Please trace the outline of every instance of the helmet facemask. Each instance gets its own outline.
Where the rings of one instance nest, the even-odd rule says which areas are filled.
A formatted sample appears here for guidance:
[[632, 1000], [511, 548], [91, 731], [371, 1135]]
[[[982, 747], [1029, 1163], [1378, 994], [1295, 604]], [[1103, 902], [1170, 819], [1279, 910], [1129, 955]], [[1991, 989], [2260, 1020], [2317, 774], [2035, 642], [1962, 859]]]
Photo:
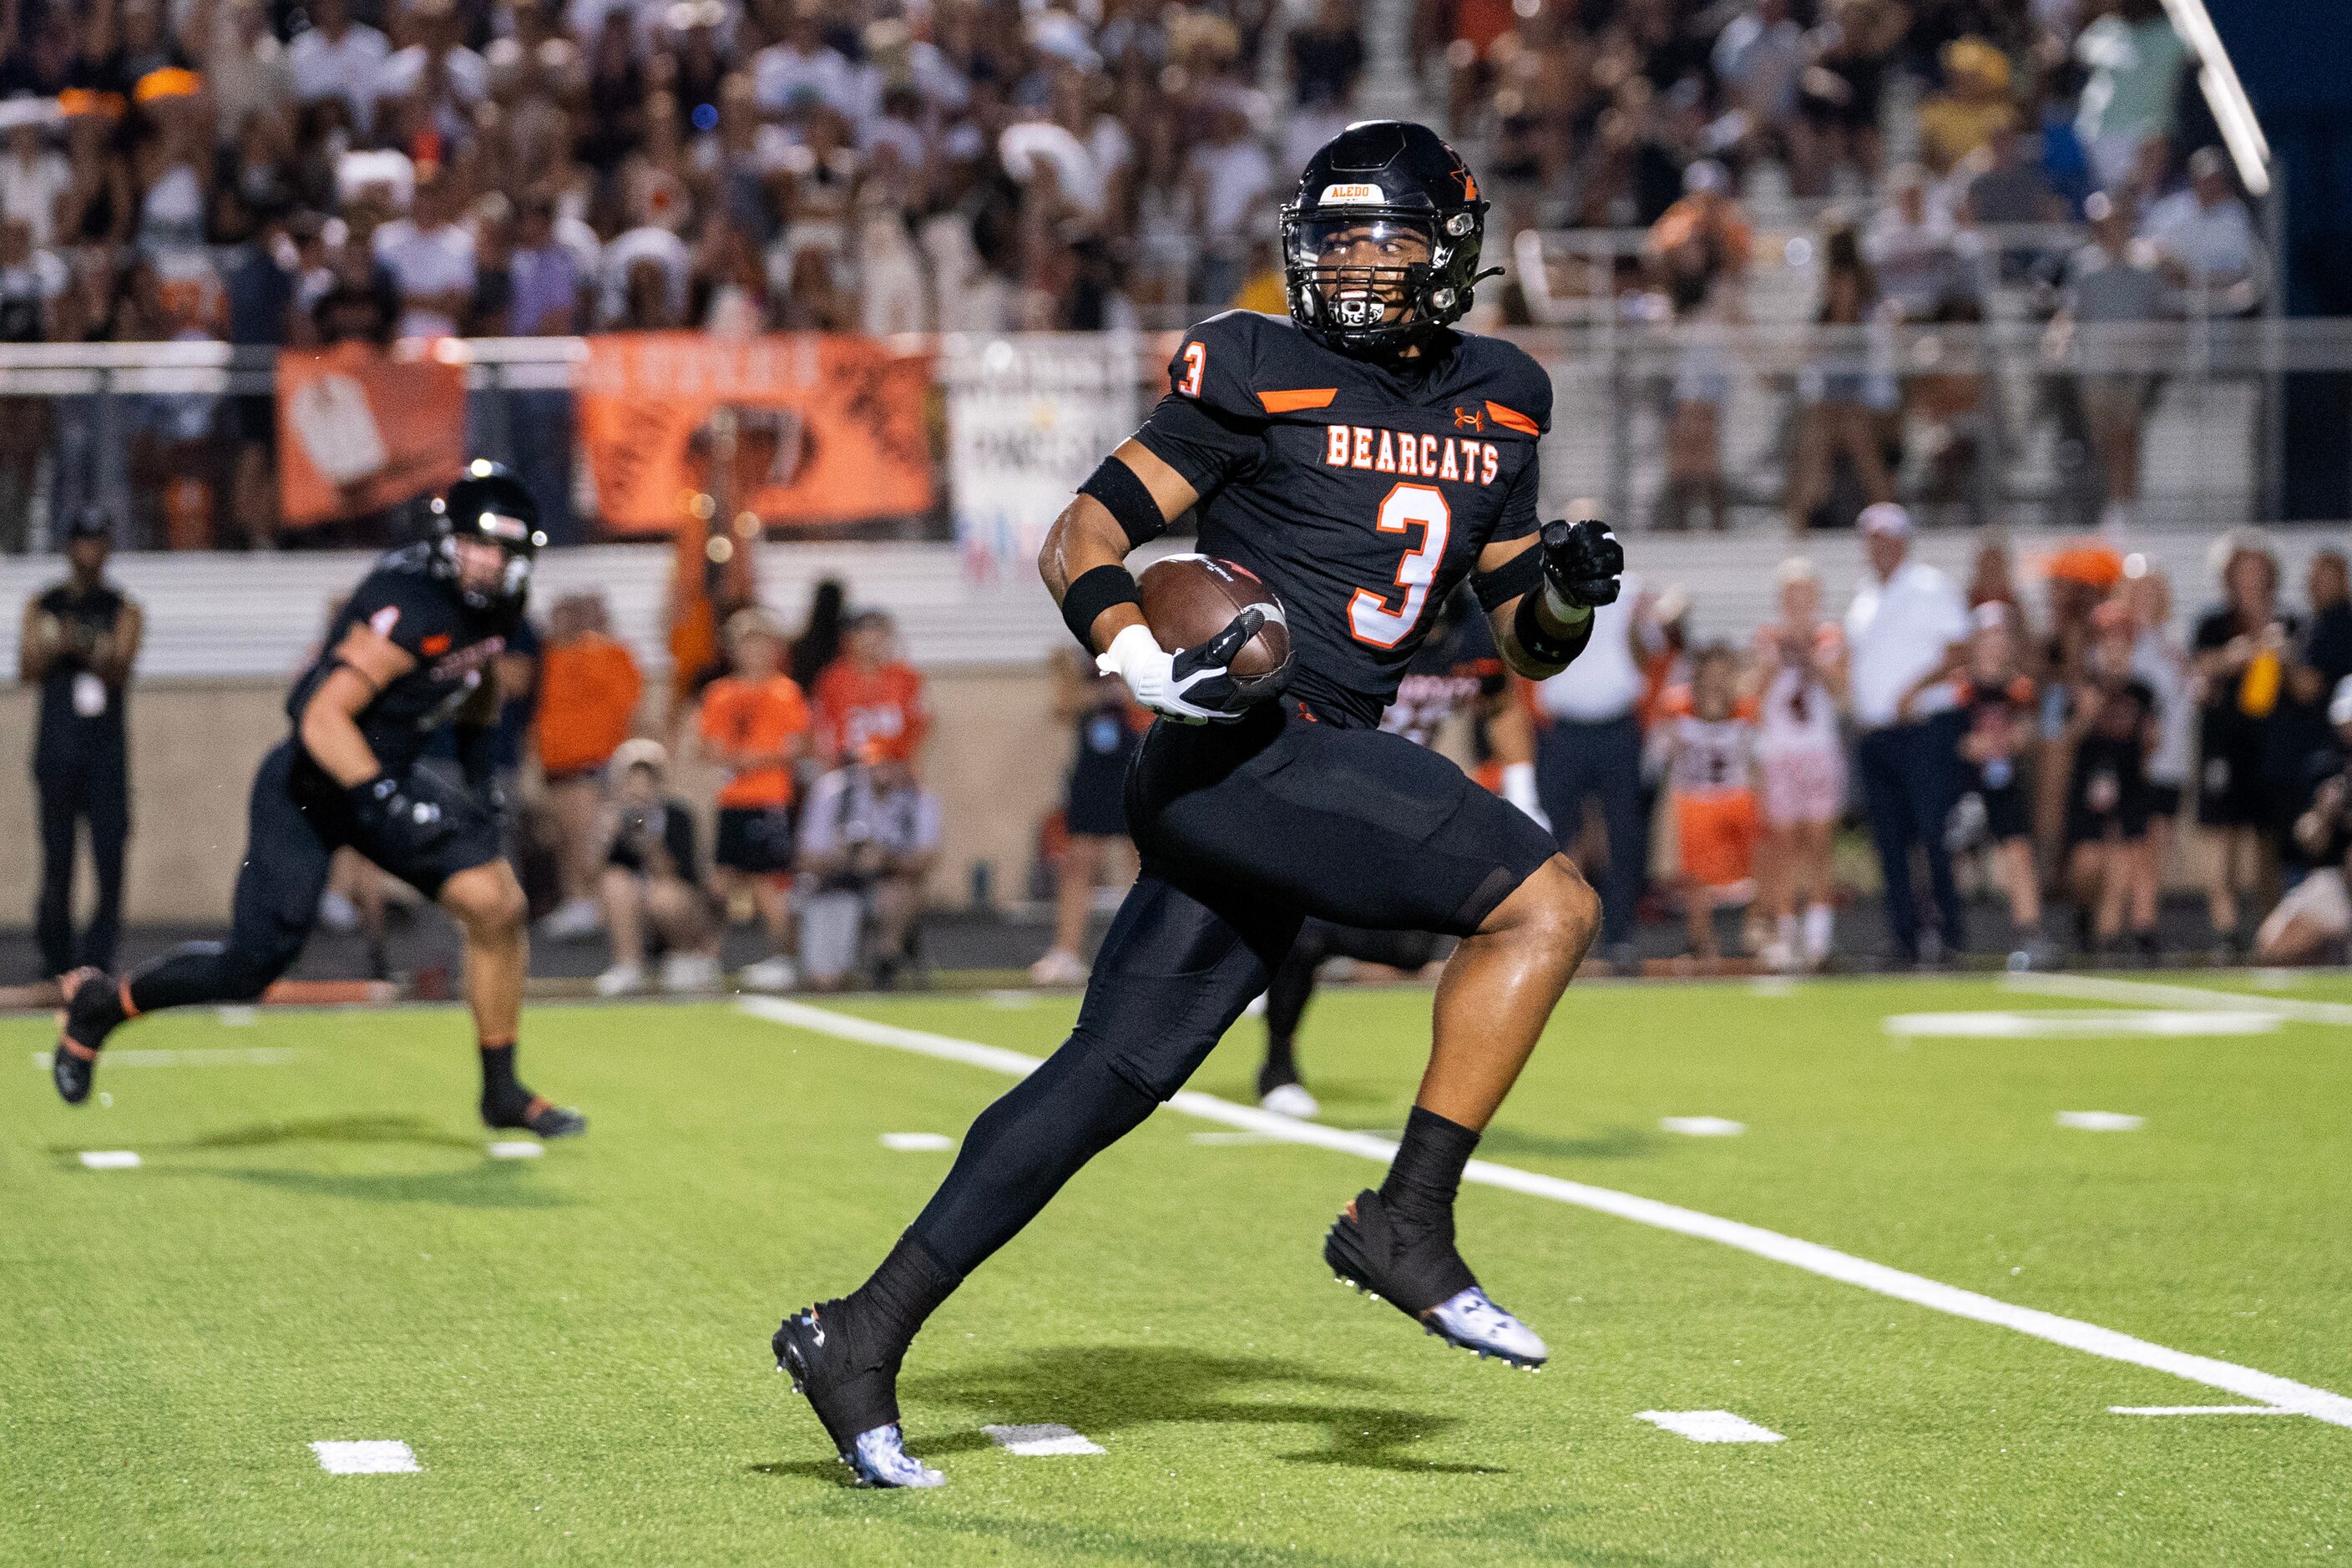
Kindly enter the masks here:
[[1396, 358], [1429, 342], [1469, 307], [1468, 290], [1451, 280], [1475, 264], [1476, 222], [1469, 212], [1442, 215], [1426, 209], [1384, 207], [1305, 215], [1293, 207], [1285, 213], [1282, 226], [1284, 264], [1294, 315], [1308, 331], [1336, 350], [1369, 358]]

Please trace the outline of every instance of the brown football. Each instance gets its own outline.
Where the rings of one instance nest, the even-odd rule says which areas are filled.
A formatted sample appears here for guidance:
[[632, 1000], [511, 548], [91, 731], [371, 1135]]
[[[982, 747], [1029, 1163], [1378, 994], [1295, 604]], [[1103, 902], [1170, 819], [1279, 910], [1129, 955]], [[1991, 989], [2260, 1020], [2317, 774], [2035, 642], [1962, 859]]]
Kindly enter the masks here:
[[1186, 553], [1166, 557], [1147, 567], [1139, 582], [1144, 616], [1156, 640], [1171, 652], [1191, 647], [1216, 637], [1243, 611], [1255, 606], [1265, 614], [1266, 622], [1230, 667], [1236, 677], [1250, 680], [1280, 675], [1292, 657], [1286, 614], [1278, 598], [1263, 581], [1244, 568], [1206, 554]]

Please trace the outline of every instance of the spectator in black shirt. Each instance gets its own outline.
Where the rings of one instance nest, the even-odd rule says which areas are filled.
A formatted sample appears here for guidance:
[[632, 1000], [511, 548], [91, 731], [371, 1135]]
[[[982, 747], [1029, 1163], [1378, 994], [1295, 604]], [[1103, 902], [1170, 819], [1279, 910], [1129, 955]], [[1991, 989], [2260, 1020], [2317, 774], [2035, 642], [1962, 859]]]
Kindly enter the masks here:
[[2301, 628], [2277, 605], [2280, 574], [2275, 556], [2260, 532], [2245, 529], [2225, 538], [2221, 544], [2224, 604], [2199, 619], [2192, 638], [2192, 664], [2200, 694], [2200, 784], [2197, 819], [2209, 839], [2207, 900], [2216, 952], [2241, 949], [2239, 889], [2263, 874], [2261, 828], [2271, 819], [2262, 778], [2265, 735], [2282, 696], [2285, 656]]
[[[130, 824], [124, 696], [144, 629], [141, 608], [105, 577], [113, 529], [111, 519], [94, 509], [75, 518], [68, 531], [68, 578], [26, 603], [19, 646], [20, 679], [40, 689], [38, 725], [32, 766], [38, 797], [43, 872], [36, 915], [36, 934], [47, 973], [59, 976], [84, 963], [111, 970], [119, 945], [124, 857]], [[71, 917], [77, 826], [87, 822], [98, 886], [98, 906], [77, 947]]]

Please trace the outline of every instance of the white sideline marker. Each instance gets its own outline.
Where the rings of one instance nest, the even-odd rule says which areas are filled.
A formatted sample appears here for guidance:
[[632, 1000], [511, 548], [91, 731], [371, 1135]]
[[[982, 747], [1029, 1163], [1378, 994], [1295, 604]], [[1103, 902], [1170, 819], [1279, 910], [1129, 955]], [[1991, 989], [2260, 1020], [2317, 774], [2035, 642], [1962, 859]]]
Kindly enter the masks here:
[[2123, 980], [2104, 976], [2052, 973], [2008, 975], [2002, 984], [2010, 992], [2155, 1006], [2192, 1007], [2224, 1012], [2252, 1010], [2270, 1013], [2288, 1021], [2352, 1026], [2352, 1005], [2276, 995], [2221, 992], [2183, 984]]
[[2032, 1038], [2186, 1037], [2258, 1035], [2276, 1032], [2285, 1020], [2281, 1014], [2266, 1009], [2238, 1011], [2097, 1011], [2084, 1010], [1950, 1012], [1889, 1015], [1881, 1021], [1884, 1034], [1900, 1037], [2011, 1039]]
[[1786, 1440], [1783, 1436], [1726, 1410], [1679, 1411], [1653, 1411], [1637, 1412], [1638, 1418], [1696, 1443], [1779, 1443]]
[[141, 1156], [133, 1151], [85, 1151], [79, 1154], [79, 1163], [88, 1169], [100, 1170], [135, 1169], [142, 1165]]
[[1746, 1131], [1745, 1124], [1739, 1121], [1716, 1116], [1704, 1115], [1661, 1118], [1660, 1126], [1663, 1131], [1695, 1137], [1725, 1137], [1739, 1135]]
[[2147, 1416], [2213, 1415], [2294, 1415], [2300, 1413], [2284, 1407], [2266, 1405], [2207, 1405], [2108, 1406], [2111, 1414]]
[[539, 1142], [528, 1140], [493, 1141], [486, 1146], [489, 1158], [507, 1160], [521, 1160], [538, 1158], [543, 1155], [544, 1146]]
[[309, 1446], [317, 1457], [320, 1468], [329, 1474], [344, 1475], [419, 1473], [421, 1467], [407, 1443], [398, 1440], [358, 1440], [354, 1441], [312, 1441]]
[[2087, 1131], [2128, 1131], [2141, 1130], [2145, 1125], [2146, 1118], [2137, 1114], [2098, 1110], [2058, 1111], [2055, 1120], [2059, 1126]]
[[[110, 1047], [104, 1052], [103, 1062], [109, 1068], [160, 1068], [224, 1066], [278, 1066], [300, 1053], [295, 1047], [198, 1047], [170, 1049]], [[47, 1050], [31, 1053], [35, 1068], [45, 1072], [51, 1067], [52, 1054]]]
[[[1559, 1202], [1731, 1247], [1937, 1311], [1997, 1326], [2094, 1356], [2137, 1365], [2352, 1429], [2352, 1397], [2222, 1360], [2179, 1351], [2074, 1319], [2008, 1302], [1755, 1226], [1650, 1198], [1475, 1159], [1464, 1171], [1466, 1181]], [[780, 998], [752, 997], [739, 1001], [739, 1010], [789, 1027], [961, 1063], [1019, 1079], [1041, 1065], [1041, 1058], [1004, 1048], [895, 1026]], [[1397, 1151], [1395, 1141], [1270, 1113], [1187, 1089], [1169, 1101], [1181, 1114], [1387, 1163]]]
[[946, 1135], [934, 1132], [915, 1131], [911, 1132], [887, 1132], [880, 1135], [879, 1142], [884, 1148], [898, 1152], [936, 1152], [952, 1149], [955, 1140]]
[[1019, 1457], [1057, 1457], [1103, 1454], [1108, 1450], [1066, 1426], [1050, 1423], [1031, 1425], [989, 1425], [981, 1428], [997, 1446]]

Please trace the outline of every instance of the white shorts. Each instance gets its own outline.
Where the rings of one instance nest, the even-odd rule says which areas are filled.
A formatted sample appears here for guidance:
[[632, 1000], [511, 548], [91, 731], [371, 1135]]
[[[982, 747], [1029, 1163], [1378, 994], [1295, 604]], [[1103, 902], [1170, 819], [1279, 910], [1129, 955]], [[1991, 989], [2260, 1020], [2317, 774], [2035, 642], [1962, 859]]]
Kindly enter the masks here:
[[2299, 917], [2317, 927], [2328, 938], [2340, 939], [2352, 934], [2352, 897], [2341, 870], [2331, 866], [2314, 870], [2287, 893], [2260, 925], [2257, 944], [2266, 947], [2275, 942], [2290, 921]]
[[1768, 826], [1782, 826], [1832, 821], [1840, 816], [1844, 801], [1847, 766], [1842, 752], [1823, 749], [1766, 752], [1759, 756], [1762, 816]]

